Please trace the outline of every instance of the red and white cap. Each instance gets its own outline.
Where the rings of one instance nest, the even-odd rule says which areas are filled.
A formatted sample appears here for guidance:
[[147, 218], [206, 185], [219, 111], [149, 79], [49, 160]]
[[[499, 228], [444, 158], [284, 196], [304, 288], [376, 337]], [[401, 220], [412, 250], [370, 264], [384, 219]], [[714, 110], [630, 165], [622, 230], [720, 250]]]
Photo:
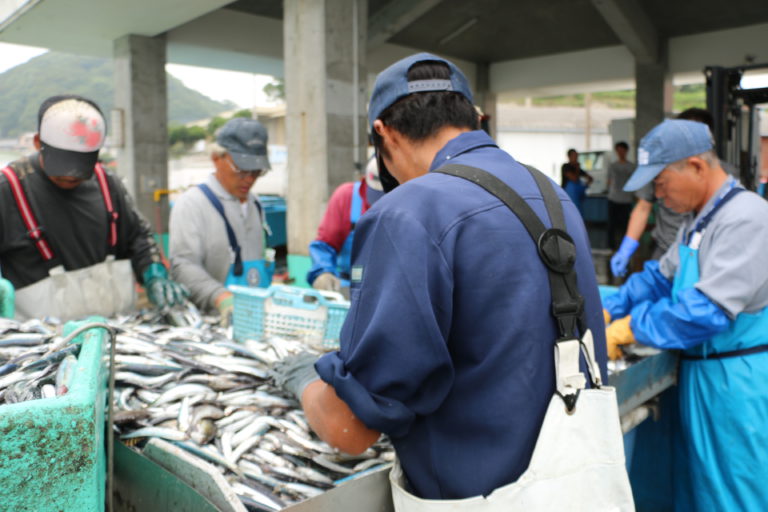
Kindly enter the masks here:
[[41, 117], [39, 131], [44, 171], [51, 176], [68, 176], [87, 179], [91, 176], [98, 157], [98, 153], [104, 142], [106, 134], [106, 122], [100, 111], [91, 103], [75, 98], [67, 98], [48, 107]]
[[378, 164], [375, 157], [371, 157], [367, 163], [365, 171], [365, 179], [367, 187], [367, 198], [369, 205], [372, 205], [384, 195], [383, 187], [380, 180]]

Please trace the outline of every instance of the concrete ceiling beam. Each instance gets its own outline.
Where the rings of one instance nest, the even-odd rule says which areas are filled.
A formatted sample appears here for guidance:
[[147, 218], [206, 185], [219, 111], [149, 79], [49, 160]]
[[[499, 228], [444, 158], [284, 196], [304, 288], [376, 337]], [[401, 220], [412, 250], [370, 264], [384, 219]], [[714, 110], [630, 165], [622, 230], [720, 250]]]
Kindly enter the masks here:
[[637, 0], [592, 0], [592, 3], [617, 36], [635, 57], [638, 63], [643, 64], [658, 62], [660, 55], [660, 35], [658, 30]]
[[369, 18], [368, 33], [368, 49], [375, 48], [385, 43], [424, 14], [442, 2], [444, 0], [393, 0]]

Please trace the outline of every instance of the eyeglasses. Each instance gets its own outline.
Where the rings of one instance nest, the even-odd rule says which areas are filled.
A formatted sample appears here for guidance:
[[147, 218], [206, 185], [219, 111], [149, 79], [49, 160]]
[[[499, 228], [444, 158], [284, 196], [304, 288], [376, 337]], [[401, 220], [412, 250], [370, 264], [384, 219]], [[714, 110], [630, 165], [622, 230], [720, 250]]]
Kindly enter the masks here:
[[240, 178], [251, 177], [256, 178], [260, 177], [263, 172], [263, 169], [251, 170], [242, 170], [237, 167], [233, 162], [230, 155], [230, 158], [225, 158], [232, 171]]

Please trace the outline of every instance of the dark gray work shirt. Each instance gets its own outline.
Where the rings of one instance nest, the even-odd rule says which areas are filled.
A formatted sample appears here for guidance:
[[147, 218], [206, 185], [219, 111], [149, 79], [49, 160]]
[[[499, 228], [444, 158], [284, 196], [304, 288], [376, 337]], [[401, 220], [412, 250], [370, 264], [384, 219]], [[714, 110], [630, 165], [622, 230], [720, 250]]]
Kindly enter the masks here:
[[102, 194], [95, 176], [71, 190], [64, 190], [53, 184], [40, 167], [37, 153], [10, 163], [19, 178], [35, 216], [55, 256], [54, 261], [46, 263], [28, 234], [6, 177], [0, 173], [0, 271], [17, 289], [34, 283], [48, 276], [49, 269], [62, 264], [66, 270], [75, 270], [103, 262], [111, 251], [119, 259], [130, 259], [137, 278], [141, 282], [141, 273], [152, 263], [161, 261], [159, 250], [154, 240], [151, 227], [135, 208], [125, 188], [118, 178], [107, 172], [113, 206], [118, 215], [118, 238], [116, 247], [110, 250], [108, 243], [108, 217]]
[[[652, 237], [661, 251], [665, 253], [674, 242], [679, 228], [685, 216], [683, 214], [679, 214], [668, 208], [660, 200], [655, 217], [655, 226], [651, 234]], [[657, 202], [654, 193], [654, 186], [652, 181], [650, 183], [636, 192], [636, 197], [653, 203]]]

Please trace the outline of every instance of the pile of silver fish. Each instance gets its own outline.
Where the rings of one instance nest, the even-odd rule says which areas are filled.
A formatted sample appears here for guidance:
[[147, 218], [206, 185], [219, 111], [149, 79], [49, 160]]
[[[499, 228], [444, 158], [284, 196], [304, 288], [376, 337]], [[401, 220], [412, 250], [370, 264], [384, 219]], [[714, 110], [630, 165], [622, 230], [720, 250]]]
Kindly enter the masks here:
[[276, 338], [238, 343], [232, 341], [231, 332], [216, 325], [215, 319], [205, 317], [198, 327], [174, 327], [155, 323], [156, 319], [126, 317], [110, 322], [116, 329], [114, 420], [117, 435], [126, 443], [139, 449], [148, 438], [161, 438], [212, 464], [220, 470], [248, 510], [257, 511], [280, 510], [291, 504], [319, 495], [351, 476], [393, 461], [394, 453], [388, 441], [381, 441], [359, 456], [343, 454], [318, 439], [311, 431], [297, 401], [274, 386], [270, 376], [270, 367], [282, 357], [308, 349], [301, 342]]
[[23, 323], [9, 319], [0, 319], [0, 404], [16, 403], [43, 398], [49, 398], [64, 395], [68, 392], [77, 362], [77, 356], [81, 347], [77, 344], [68, 344], [72, 337], [62, 338], [56, 335], [55, 328], [38, 320], [31, 320]]
[[[310, 429], [298, 402], [273, 385], [270, 372], [273, 363], [285, 357], [308, 349], [302, 342], [277, 338], [233, 342], [230, 329], [218, 327], [217, 318], [200, 316], [192, 309], [175, 315], [148, 313], [115, 318], [108, 321], [115, 335], [113, 418], [115, 436], [139, 452], [151, 438], [160, 438], [217, 467], [248, 511], [275, 511], [318, 495], [346, 480], [394, 461], [394, 451], [385, 438], [359, 456], [344, 454], [318, 439]], [[54, 319], [33, 320], [22, 322], [0, 318], [0, 404], [57, 396], [68, 393], [80, 346], [70, 343], [81, 330], [64, 337], [60, 335], [62, 324]]]

